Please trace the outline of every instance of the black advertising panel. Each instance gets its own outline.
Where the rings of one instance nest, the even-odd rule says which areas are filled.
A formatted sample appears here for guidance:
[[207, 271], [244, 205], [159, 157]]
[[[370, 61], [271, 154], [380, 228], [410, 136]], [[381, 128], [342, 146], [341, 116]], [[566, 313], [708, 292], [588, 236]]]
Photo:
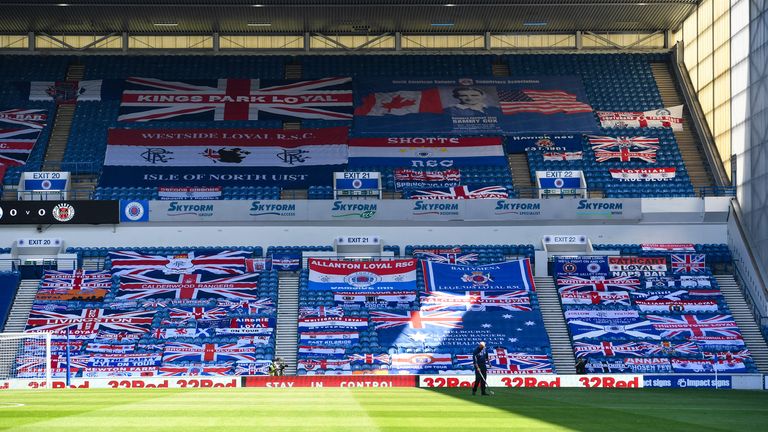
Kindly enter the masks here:
[[34, 224], [38, 225], [57, 224], [119, 224], [119, 208], [118, 201], [6, 201], [0, 203], [0, 225], [15, 224]]

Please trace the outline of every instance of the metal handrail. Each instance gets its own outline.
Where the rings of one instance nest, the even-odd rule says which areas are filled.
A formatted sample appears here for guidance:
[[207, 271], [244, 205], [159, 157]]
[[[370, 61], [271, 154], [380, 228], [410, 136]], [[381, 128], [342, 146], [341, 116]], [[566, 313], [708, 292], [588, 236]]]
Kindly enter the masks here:
[[[742, 265], [751, 266], [757, 279], [757, 283], [762, 291], [764, 297], [768, 298], [768, 287], [766, 283], [768, 276], [764, 267], [759, 264], [753, 252], [755, 249], [750, 236], [746, 234], [743, 222], [742, 211], [737, 200], [731, 200], [731, 214], [738, 229], [738, 234], [745, 245], [749, 261]], [[738, 265], [733, 265], [739, 278], [743, 281], [744, 279], [739, 269]], [[744, 291], [749, 291], [745, 282], [743, 283]], [[759, 305], [755, 304], [755, 307], [764, 306], [766, 305]], [[760, 312], [758, 314], [762, 317], [764, 313]], [[750, 299], [753, 299], [751, 292]]]

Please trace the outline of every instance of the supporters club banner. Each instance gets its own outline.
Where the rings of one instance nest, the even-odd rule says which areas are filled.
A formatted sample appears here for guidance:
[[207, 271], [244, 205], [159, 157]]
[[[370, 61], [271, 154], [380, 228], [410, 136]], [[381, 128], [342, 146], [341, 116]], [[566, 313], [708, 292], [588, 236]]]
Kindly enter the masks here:
[[248, 274], [234, 276], [214, 277], [197, 274], [190, 275], [177, 275], [164, 278], [157, 278], [139, 275], [122, 277], [120, 286], [114, 299], [121, 301], [149, 299], [227, 299], [239, 301], [259, 301], [259, 296], [257, 287], [258, 275]]
[[330, 185], [333, 171], [342, 171], [347, 162], [347, 127], [321, 129], [306, 129], [295, 131], [266, 129], [110, 129], [100, 186], [115, 187], [127, 186], [158, 187], [213, 187], [239, 185], [256, 186], [260, 185], [294, 187], [307, 187], [311, 185]]
[[417, 260], [413, 259], [401, 260], [357, 262], [315, 259], [309, 259], [309, 283], [307, 287], [311, 290], [353, 291], [360, 292], [402, 291], [416, 291], [416, 266]]
[[696, 252], [695, 246], [692, 244], [673, 244], [641, 244], [642, 251], [647, 252], [660, 252], [675, 253]]
[[412, 373], [416, 374], [424, 372], [428, 373], [431, 372], [451, 369], [452, 361], [450, 354], [422, 353], [416, 353], [414, 354], [393, 354], [390, 359], [390, 369], [398, 372], [396, 373]]
[[662, 338], [650, 321], [642, 318], [582, 318], [569, 320], [567, 324], [574, 341], [586, 339], [604, 339], [608, 338], [619, 339], [649, 339], [658, 340]]
[[47, 122], [47, 110], [41, 109], [33, 109], [18, 108], [0, 111], [0, 127], [4, 128], [25, 129], [29, 128], [36, 129], [40, 129], [44, 128]]
[[601, 374], [602, 373], [671, 373], [672, 371], [670, 360], [665, 358], [623, 358], [625, 359], [607, 360], [602, 361], [596, 360], [591, 360], [587, 363], [586, 368], [589, 373]]
[[604, 277], [609, 275], [608, 262], [606, 256], [587, 256], [583, 257], [555, 257], [554, 266], [554, 274], [558, 277], [567, 277], [571, 276], [584, 277]]
[[411, 199], [424, 200], [440, 200], [485, 199], [505, 199], [509, 198], [508, 193], [505, 187], [499, 186], [474, 187], [466, 186], [458, 186], [444, 189], [432, 190], [415, 190], [410, 196]]
[[482, 311], [448, 311], [408, 310], [374, 311], [370, 312], [370, 320], [378, 335], [380, 345], [410, 348], [473, 349], [478, 340], [483, 340], [490, 346], [508, 346], [512, 344], [517, 347], [537, 347], [548, 343], [548, 337], [538, 311], [512, 311], [495, 309]]
[[100, 101], [102, 97], [102, 80], [90, 80], [78, 81], [75, 80], [71, 81], [32, 81], [29, 85], [29, 101], [54, 101], [60, 104], [71, 104], [80, 101]]
[[501, 137], [439, 137], [429, 136], [409, 137], [400, 136], [396, 137], [368, 138], [353, 138], [349, 140], [349, 167], [387, 166], [411, 169], [450, 169], [479, 166], [507, 166], [507, 161], [504, 155]]
[[595, 154], [596, 161], [600, 163], [608, 161], [616, 160], [620, 162], [629, 162], [635, 160], [651, 163], [656, 163], [656, 152], [660, 147], [658, 138], [636, 137], [627, 137], [589, 136], [588, 139]]
[[334, 302], [348, 308], [360, 308], [364, 307], [371, 310], [401, 308], [408, 308], [413, 306], [417, 299], [417, 295], [415, 291], [401, 291], [371, 292], [352, 292], [336, 291], [334, 294]]
[[647, 277], [652, 276], [665, 276], [668, 270], [666, 257], [647, 257], [627, 256], [615, 257], [608, 257], [609, 269], [613, 276], [627, 276], [636, 277], [643, 276]]
[[670, 128], [675, 131], [683, 131], [683, 105], [680, 105], [672, 107], [642, 112], [619, 112], [597, 111], [598, 117], [603, 128]]
[[352, 120], [352, 79], [347, 77], [333, 77], [301, 81], [246, 79], [217, 79], [186, 81], [168, 81], [152, 78], [131, 77], [125, 80], [118, 120], [124, 122], [171, 121], [281, 120], [311, 119], [316, 120]]
[[469, 291], [462, 293], [433, 292], [421, 297], [421, 309], [429, 311], [449, 310], [470, 311], [474, 311], [497, 310], [501, 309], [511, 311], [531, 311], [530, 298], [527, 291], [515, 291], [486, 293], [483, 291]]
[[443, 263], [472, 265], [478, 258], [478, 254], [474, 253], [464, 253], [461, 248], [452, 248], [450, 249], [414, 249], [412, 254], [415, 258]]
[[515, 135], [507, 136], [505, 140], [505, 148], [508, 153], [543, 152], [581, 152], [582, 148], [582, 134], [568, 134], [566, 135]]
[[[112, 265], [111, 270], [114, 275], [124, 276], [128, 275], [135, 277], [139, 275], [152, 276], [156, 273], [168, 275], [188, 275], [196, 273], [205, 274], [236, 275], [248, 272], [246, 265], [247, 259], [253, 254], [245, 251], [224, 250], [224, 251], [197, 252], [195, 251], [174, 255], [163, 256], [142, 254], [134, 251], [121, 251], [109, 252], [108, 256]], [[150, 283], [158, 283], [157, 280], [149, 280]]]
[[631, 305], [629, 293], [625, 291], [609, 292], [596, 292], [598, 291], [584, 292], [573, 291], [569, 292], [563, 292], [560, 294], [562, 305], [616, 305], [629, 306]]
[[422, 78], [385, 80], [380, 79], [356, 80], [355, 113], [355, 134], [415, 134], [428, 132], [473, 134], [492, 132], [551, 132], [554, 123], [562, 133], [592, 131], [596, 129], [593, 112], [580, 78], [575, 76], [549, 76], [551, 77], [431, 79]]
[[581, 151], [577, 152], [549, 152], [543, 153], [543, 161], [571, 161], [582, 160], [583, 156]]
[[651, 168], [629, 169], [609, 169], [612, 179], [622, 182], [642, 182], [665, 181], [670, 181], [676, 177], [676, 168], [672, 167], [666, 167], [662, 168]]
[[27, 323], [26, 331], [33, 331], [37, 332], [46, 331], [56, 334], [64, 334], [67, 330], [88, 333], [96, 333], [100, 330], [108, 329], [138, 333], [148, 332], [153, 320], [153, 316], [157, 311], [147, 311], [141, 310], [137, 311], [94, 309], [83, 309], [66, 312], [61, 312], [34, 310], [30, 313]]
[[490, 365], [488, 369], [488, 374], [550, 374], [554, 372], [554, 368], [548, 355], [544, 354], [516, 353], [509, 352], [504, 348], [497, 348], [489, 353]]
[[459, 169], [455, 169], [436, 171], [419, 171], [408, 169], [394, 169], [394, 175], [395, 189], [399, 191], [407, 189], [438, 188], [443, 188], [459, 186], [461, 182], [461, 174]]
[[558, 290], [561, 294], [571, 292], [619, 292], [634, 291], [640, 288], [641, 283], [640, 279], [632, 278], [628, 276], [624, 276], [611, 278], [597, 277], [586, 278], [571, 276], [572, 277], [558, 278], [556, 282]]
[[40, 134], [41, 130], [33, 128], [21, 128], [19, 129], [0, 129], [0, 164], [6, 166], [18, 166], [25, 165], [31, 152], [35, 145]]
[[472, 266], [441, 263], [430, 261], [421, 261], [424, 276], [426, 292], [439, 291], [508, 291], [513, 290], [534, 291], [535, 287], [529, 259], [518, 260], [486, 265]]
[[221, 186], [217, 186], [213, 187], [158, 187], [158, 196], [160, 200], [208, 200], [221, 199], [222, 191]]

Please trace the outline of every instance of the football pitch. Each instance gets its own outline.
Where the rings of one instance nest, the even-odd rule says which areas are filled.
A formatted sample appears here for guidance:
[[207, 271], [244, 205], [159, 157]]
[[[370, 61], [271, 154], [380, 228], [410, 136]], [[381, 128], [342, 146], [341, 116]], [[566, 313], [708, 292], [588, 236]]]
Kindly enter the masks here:
[[9, 391], [0, 393], [0, 430], [45, 432], [78, 431], [328, 431], [491, 431], [502, 430], [525, 431], [729, 431], [739, 430], [758, 431], [768, 426], [768, 392], [752, 391], [679, 390], [535, 389], [497, 389], [494, 397], [471, 396], [469, 389], [421, 389], [413, 388], [371, 389], [362, 388], [288, 389], [240, 388], [236, 389], [188, 389]]

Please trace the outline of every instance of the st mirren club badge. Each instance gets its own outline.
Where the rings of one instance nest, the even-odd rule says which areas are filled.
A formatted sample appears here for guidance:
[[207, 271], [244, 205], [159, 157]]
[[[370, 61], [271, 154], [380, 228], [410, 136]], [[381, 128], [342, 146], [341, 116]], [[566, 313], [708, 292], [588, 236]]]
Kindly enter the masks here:
[[62, 222], [67, 222], [73, 219], [75, 215], [75, 211], [74, 207], [66, 203], [60, 203], [53, 208], [52, 215], [57, 221]]

